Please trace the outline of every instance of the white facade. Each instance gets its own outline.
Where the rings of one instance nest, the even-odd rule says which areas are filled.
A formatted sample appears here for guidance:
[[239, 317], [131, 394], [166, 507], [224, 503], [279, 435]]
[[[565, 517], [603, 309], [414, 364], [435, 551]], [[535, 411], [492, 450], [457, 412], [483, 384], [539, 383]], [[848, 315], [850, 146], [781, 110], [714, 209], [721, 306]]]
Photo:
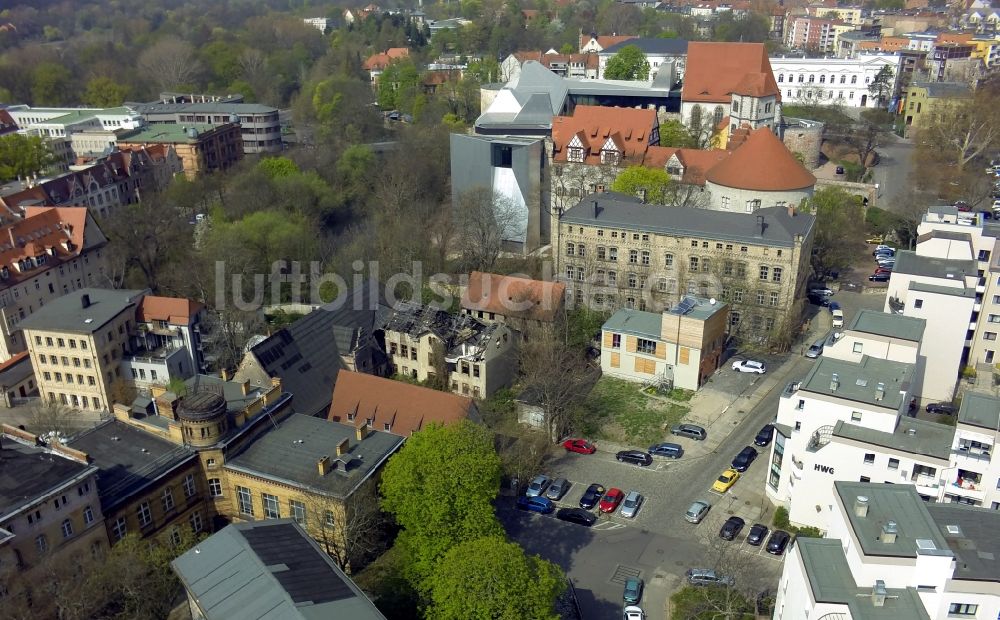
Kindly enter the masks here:
[[810, 198], [813, 194], [814, 187], [792, 190], [772, 191], [750, 190], [720, 185], [706, 180], [705, 187], [710, 195], [710, 209], [717, 210], [744, 213], [751, 213], [761, 208], [772, 207], [799, 207], [803, 200]]
[[101, 129], [113, 131], [120, 129], [130, 130], [140, 128], [145, 124], [141, 114], [124, 107], [104, 109], [100, 108], [33, 108], [23, 104], [6, 108], [22, 132], [35, 132], [48, 137], [66, 137], [76, 131]]
[[979, 393], [967, 392], [964, 397], [958, 417], [952, 448], [953, 474], [944, 490], [946, 501], [959, 502], [1000, 510], [1000, 458], [993, 460], [994, 448], [1000, 438], [1000, 399]]
[[785, 104], [796, 103], [837, 104], [849, 107], [859, 107], [876, 108], [878, 104], [869, 91], [869, 85], [883, 67], [888, 66], [893, 70], [894, 79], [890, 97], [897, 91], [901, 60], [899, 54], [870, 54], [847, 59], [840, 58], [770, 57], [770, 64]]
[[316, 17], [318, 18], [303, 18], [303, 22], [307, 25], [311, 26], [319, 30], [320, 32], [325, 34], [330, 28], [330, 24], [331, 20], [328, 18]]

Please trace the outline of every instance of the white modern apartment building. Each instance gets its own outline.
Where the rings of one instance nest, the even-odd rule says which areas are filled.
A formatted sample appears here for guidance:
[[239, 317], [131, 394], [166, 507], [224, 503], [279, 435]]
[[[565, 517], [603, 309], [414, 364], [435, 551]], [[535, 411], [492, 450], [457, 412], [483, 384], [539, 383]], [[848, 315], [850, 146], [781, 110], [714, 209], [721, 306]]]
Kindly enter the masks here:
[[875, 108], [880, 104], [870, 93], [869, 86], [883, 67], [891, 67], [894, 76], [890, 98], [896, 93], [900, 72], [900, 56], [896, 54], [868, 54], [850, 58], [823, 57], [819, 58], [779, 56], [770, 58], [770, 64], [782, 96], [782, 104], [802, 103], [837, 104], [849, 107]]
[[953, 207], [932, 207], [924, 216], [917, 230], [918, 238], [915, 251], [898, 251], [892, 276], [889, 282], [885, 311], [926, 319], [928, 332], [937, 335], [922, 344], [927, 361], [925, 376], [934, 377], [935, 381], [921, 386], [920, 398], [930, 400], [951, 400], [954, 394], [954, 384], [963, 365], [979, 363], [992, 364], [996, 355], [996, 340], [1000, 327], [1000, 285], [995, 282], [998, 274], [993, 272], [1000, 226], [984, 223], [980, 214], [963, 214]]
[[798, 538], [787, 554], [776, 594], [775, 620], [798, 620], [808, 618], [832, 620], [904, 619], [908, 620], [997, 619], [1000, 606], [1000, 539], [995, 535], [1000, 523], [999, 512], [949, 504], [924, 503], [914, 486], [851, 482], [837, 482], [833, 493], [830, 526], [825, 538]]
[[1000, 458], [993, 460], [994, 447], [1000, 437], [1000, 398], [968, 391], [964, 396], [959, 411], [951, 448], [952, 473], [944, 489], [944, 500], [953, 503], [962, 503], [1000, 510]]
[[51, 138], [61, 138], [68, 137], [78, 131], [91, 131], [100, 130], [113, 131], [121, 129], [130, 130], [142, 127], [145, 123], [141, 114], [127, 107], [103, 108], [36, 108], [26, 105], [14, 105], [6, 109], [17, 124], [21, 133], [31, 133]]

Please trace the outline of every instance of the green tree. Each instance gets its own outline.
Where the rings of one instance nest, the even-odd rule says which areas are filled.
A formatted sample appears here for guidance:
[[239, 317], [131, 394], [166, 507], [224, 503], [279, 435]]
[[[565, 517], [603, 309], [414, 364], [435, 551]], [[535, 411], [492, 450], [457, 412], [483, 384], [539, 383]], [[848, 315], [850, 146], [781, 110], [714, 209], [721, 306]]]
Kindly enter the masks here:
[[54, 162], [54, 157], [42, 137], [36, 136], [28, 136], [20, 134], [11, 134], [0, 138], [0, 181], [6, 181], [20, 177], [27, 177], [41, 172]]
[[300, 169], [292, 160], [286, 157], [269, 157], [260, 161], [256, 166], [261, 170], [271, 179], [281, 178], [294, 176], [300, 174]]
[[121, 84], [110, 78], [105, 76], [98, 76], [88, 81], [86, 89], [83, 96], [83, 101], [87, 104], [95, 107], [106, 108], [121, 106], [128, 96], [129, 90], [127, 85]]
[[487, 536], [502, 536], [502, 529], [494, 514], [492, 503], [499, 491], [501, 464], [488, 431], [468, 421], [446, 426], [432, 425], [409, 437], [403, 448], [390, 459], [384, 470], [381, 485], [383, 509], [393, 515], [402, 531], [396, 542], [405, 550], [410, 562], [406, 569], [407, 577], [418, 589], [426, 592], [438, 561], [452, 548], [461, 543]]
[[678, 120], [669, 120], [659, 125], [659, 142], [661, 146], [681, 148], [696, 148], [696, 141], [687, 127], [686, 127]]
[[378, 78], [378, 105], [383, 110], [399, 110], [405, 113], [413, 113], [414, 100], [419, 91], [420, 81], [420, 75], [413, 61], [407, 58], [391, 62]]
[[841, 270], [849, 266], [854, 258], [864, 251], [866, 233], [864, 211], [859, 198], [837, 187], [827, 187], [816, 191], [807, 204], [806, 211], [811, 212], [816, 218], [812, 257], [814, 270], [821, 274], [831, 270]]
[[465, 620], [471, 618], [489, 618], [497, 620], [518, 620], [525, 618], [540, 620], [557, 620], [560, 616], [555, 610], [555, 602], [566, 586], [565, 577], [558, 566], [537, 556], [528, 556], [521, 547], [500, 537], [486, 537], [457, 544], [443, 558], [431, 578], [430, 604], [424, 617], [430, 620]]
[[895, 73], [891, 66], [885, 65], [879, 71], [869, 85], [869, 92], [878, 103], [878, 107], [884, 107], [893, 93]]
[[671, 620], [713, 620], [724, 617], [728, 620], [753, 620], [754, 616], [753, 604], [744, 594], [729, 587], [714, 587], [702, 588], [690, 586], [685, 586], [670, 597]]
[[604, 71], [604, 78], [622, 80], [648, 80], [650, 66], [646, 57], [636, 45], [626, 45], [609, 60]]
[[645, 202], [652, 204], [671, 204], [673, 196], [673, 182], [666, 170], [655, 168], [650, 168], [640, 165], [633, 165], [618, 174], [611, 187], [612, 191], [618, 192], [640, 197], [645, 193]]
[[63, 106], [72, 104], [72, 74], [64, 65], [53, 62], [45, 62], [38, 65], [33, 73], [31, 92], [34, 105], [39, 106]]

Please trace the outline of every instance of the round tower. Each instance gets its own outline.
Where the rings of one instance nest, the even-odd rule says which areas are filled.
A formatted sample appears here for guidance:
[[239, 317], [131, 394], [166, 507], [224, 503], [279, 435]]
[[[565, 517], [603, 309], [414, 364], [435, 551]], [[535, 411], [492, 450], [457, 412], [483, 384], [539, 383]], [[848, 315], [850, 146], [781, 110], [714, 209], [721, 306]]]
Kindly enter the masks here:
[[179, 404], [176, 413], [181, 423], [185, 442], [196, 447], [207, 447], [215, 444], [223, 437], [228, 427], [228, 423], [226, 418], [227, 406], [226, 400], [219, 394], [212, 392], [200, 392], [184, 397]]

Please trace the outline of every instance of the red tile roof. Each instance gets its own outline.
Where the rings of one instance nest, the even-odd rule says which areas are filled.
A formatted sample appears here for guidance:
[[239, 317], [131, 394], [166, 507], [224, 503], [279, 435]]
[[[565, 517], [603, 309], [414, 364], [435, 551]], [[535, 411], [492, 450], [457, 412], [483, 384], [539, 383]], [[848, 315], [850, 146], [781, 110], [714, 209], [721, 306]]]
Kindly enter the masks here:
[[[727, 103], [731, 101], [731, 94], [741, 88], [754, 89], [749, 93], [755, 96], [774, 95], [780, 99], [780, 92], [774, 79], [765, 46], [761, 43], [691, 42], [688, 46], [688, 55], [682, 91], [682, 102]], [[748, 74], [755, 77], [747, 78]]]
[[382, 70], [394, 60], [409, 57], [409, 48], [389, 48], [388, 50], [372, 55], [365, 62], [363, 67], [367, 70]]
[[552, 66], [557, 64], [572, 65], [576, 65], [581, 64], [588, 68], [596, 71], [599, 67], [599, 56], [591, 53], [566, 54], [550, 53], [538, 51], [521, 51], [513, 54], [521, 65], [530, 60], [536, 61], [552, 71]]
[[[545, 321], [552, 321], [565, 304], [565, 284], [561, 282], [542, 281], [473, 271], [470, 275], [468, 285], [462, 296], [461, 305], [463, 309], [496, 313], [503, 316]], [[513, 304], [522, 304], [527, 301], [535, 302], [528, 310], [520, 310]]]
[[28, 358], [29, 352], [27, 351], [23, 351], [13, 355], [10, 359], [0, 364], [0, 372], [7, 370]]
[[655, 111], [649, 109], [619, 108], [579, 105], [574, 110], [573, 116], [561, 116], [553, 118], [552, 129], [552, 137], [554, 149], [553, 160], [561, 162], [567, 162], [567, 148], [575, 137], [579, 137], [581, 144], [585, 148], [584, 163], [591, 164], [600, 164], [602, 146], [610, 139], [623, 154], [623, 160], [641, 163], [649, 146], [650, 135], [658, 123]]
[[144, 322], [165, 321], [173, 325], [186, 326], [190, 324], [190, 319], [203, 309], [204, 305], [196, 301], [180, 298], [146, 295], [142, 299], [137, 310], [137, 322]]
[[711, 168], [706, 176], [706, 180], [719, 185], [750, 190], [767, 191], [795, 190], [815, 186], [816, 178], [803, 167], [782, 142], [766, 126], [750, 132], [745, 141], [729, 156]]
[[327, 420], [362, 427], [371, 420], [371, 429], [383, 431], [389, 423], [388, 432], [406, 437], [432, 423], [448, 424], [479, 415], [474, 402], [471, 398], [371, 375], [341, 369], [337, 376]]
[[[34, 277], [58, 264], [77, 257], [85, 246], [85, 228], [90, 220], [91, 225], [96, 226], [86, 208], [70, 207], [32, 206], [25, 209], [24, 219], [19, 219], [0, 227], [0, 266], [8, 270], [7, 278], [0, 280], [0, 288]], [[36, 259], [43, 255], [45, 262], [38, 264]]]

